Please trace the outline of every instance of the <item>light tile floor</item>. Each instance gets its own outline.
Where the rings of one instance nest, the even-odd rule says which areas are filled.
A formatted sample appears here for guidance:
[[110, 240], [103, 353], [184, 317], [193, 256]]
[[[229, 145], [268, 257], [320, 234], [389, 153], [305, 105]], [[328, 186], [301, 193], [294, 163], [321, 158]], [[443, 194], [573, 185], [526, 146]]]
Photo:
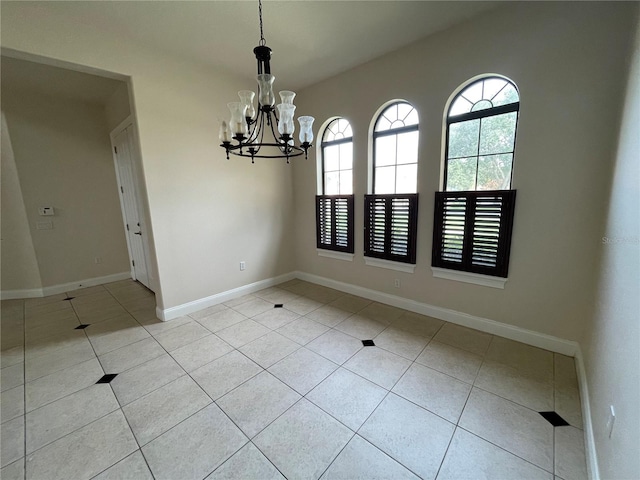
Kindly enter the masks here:
[[[48, 298], [2, 301], [1, 440], [1, 476], [3, 480], [108, 479], [377, 479], [582, 479], [587, 478], [579, 394], [573, 359], [298, 280], [294, 280], [166, 323], [156, 320], [154, 295], [136, 282], [126, 281], [70, 292]], [[570, 425], [553, 427], [540, 413], [556, 411]], [[96, 383], [105, 374], [118, 374], [110, 383]], [[364, 347], [361, 341], [372, 339], [376, 345]]]

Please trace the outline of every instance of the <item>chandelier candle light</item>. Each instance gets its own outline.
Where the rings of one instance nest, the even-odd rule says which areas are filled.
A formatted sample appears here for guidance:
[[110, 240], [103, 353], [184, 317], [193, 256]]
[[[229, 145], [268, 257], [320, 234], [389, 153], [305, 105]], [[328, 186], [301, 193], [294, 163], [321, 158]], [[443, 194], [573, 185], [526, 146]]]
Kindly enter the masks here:
[[[263, 33], [262, 10], [262, 2], [259, 0], [260, 38], [259, 45], [253, 49], [257, 61], [258, 109], [254, 108], [255, 92], [247, 90], [238, 91], [240, 101], [227, 103], [231, 114], [230, 122], [222, 121], [219, 134], [219, 138], [229, 160], [229, 154], [252, 158], [252, 164], [255, 158], [286, 158], [288, 164], [290, 158], [305, 154], [305, 159], [313, 141], [312, 125], [315, 118], [309, 116], [298, 117], [300, 128], [299, 136], [300, 146], [294, 145], [294, 134], [295, 130], [294, 115], [296, 107], [293, 103], [295, 91], [279, 91], [281, 103], [275, 106], [275, 97], [273, 91], [275, 76], [271, 74], [270, 67], [271, 50], [266, 44]], [[264, 136], [269, 131], [273, 141], [265, 141]]]

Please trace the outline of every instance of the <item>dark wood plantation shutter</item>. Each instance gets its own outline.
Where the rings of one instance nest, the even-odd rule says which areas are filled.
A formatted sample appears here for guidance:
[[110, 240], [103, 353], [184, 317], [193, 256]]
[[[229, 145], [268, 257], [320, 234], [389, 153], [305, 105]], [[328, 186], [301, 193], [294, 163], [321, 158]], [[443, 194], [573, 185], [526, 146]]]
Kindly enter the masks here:
[[316, 198], [316, 218], [317, 248], [339, 251], [349, 253], [354, 253], [354, 225], [353, 221], [354, 213], [354, 195], [344, 195], [340, 196], [332, 195], [318, 195]]
[[407, 263], [415, 263], [416, 257], [417, 222], [418, 194], [395, 194], [391, 195], [365, 195], [365, 256]]
[[432, 262], [433, 266], [507, 278], [508, 270], [516, 191], [512, 190], [493, 191], [436, 192], [434, 220], [434, 232]]

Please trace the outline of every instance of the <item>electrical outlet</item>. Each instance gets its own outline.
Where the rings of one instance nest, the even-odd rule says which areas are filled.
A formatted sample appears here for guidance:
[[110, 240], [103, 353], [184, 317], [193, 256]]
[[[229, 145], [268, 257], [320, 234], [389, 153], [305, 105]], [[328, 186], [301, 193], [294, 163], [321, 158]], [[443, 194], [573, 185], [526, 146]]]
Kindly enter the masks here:
[[39, 230], [51, 230], [55, 227], [53, 227], [53, 222], [51, 221], [38, 221], [40, 222], [36, 222], [36, 229]]
[[400, 280], [401, 279], [395, 279], [394, 282], [394, 287], [396, 288], [400, 288], [401, 285]]
[[607, 422], [607, 425], [608, 435], [610, 439], [612, 436], [614, 426], [616, 417], [615, 412], [614, 406], [610, 404], [610, 409], [609, 418]]
[[240, 264], [240, 271], [244, 271], [246, 267], [246, 265], [244, 261], [241, 261]]

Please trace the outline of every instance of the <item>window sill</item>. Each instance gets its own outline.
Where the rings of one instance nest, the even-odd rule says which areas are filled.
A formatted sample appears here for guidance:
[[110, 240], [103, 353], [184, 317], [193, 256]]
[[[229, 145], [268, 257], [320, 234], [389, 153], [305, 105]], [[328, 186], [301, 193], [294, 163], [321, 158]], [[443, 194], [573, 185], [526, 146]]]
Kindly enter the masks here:
[[329, 250], [321, 249], [317, 249], [318, 256], [335, 259], [347, 261], [353, 261], [354, 254]]
[[504, 289], [504, 285], [508, 279], [507, 278], [497, 277], [473, 273], [435, 267], [431, 267], [434, 277], [468, 283], [495, 288]]
[[365, 264], [371, 266], [393, 270], [398, 271], [409, 273], [414, 273], [415, 269], [415, 264], [410, 264], [369, 257], [364, 256]]

